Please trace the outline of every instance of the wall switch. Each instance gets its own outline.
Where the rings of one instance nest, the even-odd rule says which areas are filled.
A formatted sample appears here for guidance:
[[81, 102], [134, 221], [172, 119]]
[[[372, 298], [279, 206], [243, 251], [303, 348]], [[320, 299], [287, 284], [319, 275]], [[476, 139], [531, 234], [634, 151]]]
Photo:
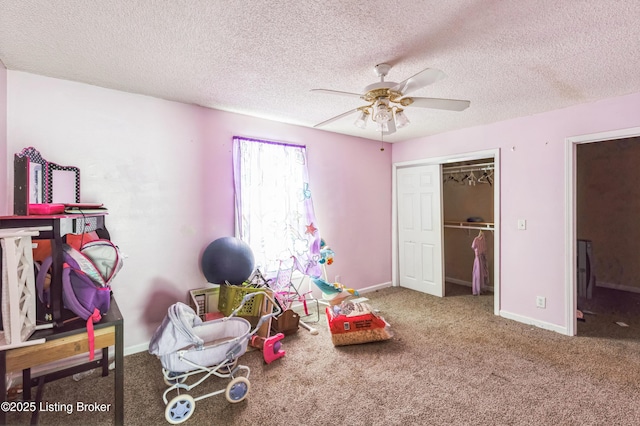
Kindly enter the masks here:
[[542, 296], [537, 296], [536, 299], [536, 306], [539, 308], [546, 308], [546, 298]]
[[526, 230], [526, 220], [524, 219], [519, 219], [517, 223], [517, 229], [520, 230]]

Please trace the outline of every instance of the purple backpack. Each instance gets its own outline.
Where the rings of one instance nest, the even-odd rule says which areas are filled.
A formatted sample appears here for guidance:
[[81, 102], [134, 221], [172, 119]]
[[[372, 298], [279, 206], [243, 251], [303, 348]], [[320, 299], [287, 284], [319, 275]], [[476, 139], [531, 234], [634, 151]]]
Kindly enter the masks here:
[[[75, 259], [69, 253], [69, 249], [76, 250], [65, 244], [63, 258], [64, 262], [63, 266], [62, 279], [63, 288], [62, 291], [64, 307], [70, 310], [83, 319], [86, 320], [93, 315], [96, 309], [102, 315], [108, 311], [110, 306], [110, 287], [98, 287], [89, 277], [86, 273], [82, 271]], [[43, 261], [38, 274], [36, 281], [38, 293], [40, 298], [46, 305], [50, 305], [50, 296], [49, 291], [44, 289], [45, 278], [52, 262], [52, 257], [50, 256]]]
[[[87, 322], [87, 327], [89, 342], [89, 358], [93, 361], [94, 353], [94, 342], [93, 323], [100, 321], [103, 315], [108, 312], [110, 305], [110, 287], [97, 284], [81, 269], [74, 257], [79, 252], [70, 246], [65, 244], [63, 248], [62, 295], [64, 307], [68, 309]], [[50, 306], [50, 292], [44, 288], [47, 274], [52, 262], [52, 257], [48, 256], [42, 263], [36, 279], [37, 290], [40, 299], [45, 305]]]

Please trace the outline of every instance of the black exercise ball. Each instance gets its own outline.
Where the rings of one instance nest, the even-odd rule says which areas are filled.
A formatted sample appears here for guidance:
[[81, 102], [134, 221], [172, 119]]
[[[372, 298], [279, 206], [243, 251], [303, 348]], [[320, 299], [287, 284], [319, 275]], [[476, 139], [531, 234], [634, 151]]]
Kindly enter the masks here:
[[255, 259], [252, 250], [248, 244], [234, 237], [222, 237], [210, 243], [203, 253], [201, 264], [204, 275], [209, 283], [218, 284], [224, 284], [225, 281], [232, 285], [240, 285], [251, 276], [254, 270], [255, 264]]

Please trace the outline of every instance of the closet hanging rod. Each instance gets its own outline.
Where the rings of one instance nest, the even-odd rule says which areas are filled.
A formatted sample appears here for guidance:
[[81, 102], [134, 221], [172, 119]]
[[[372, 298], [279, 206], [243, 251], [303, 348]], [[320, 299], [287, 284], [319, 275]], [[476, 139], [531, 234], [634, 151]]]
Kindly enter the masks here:
[[485, 226], [469, 226], [453, 225], [449, 225], [445, 224], [444, 227], [447, 228], [467, 229], [472, 230], [470, 229], [477, 230], [483, 230], [494, 231], [495, 227], [487, 225]]
[[443, 166], [442, 172], [446, 174], [461, 173], [475, 171], [485, 171], [494, 170], [494, 163], [481, 163], [479, 164], [475, 164], [459, 166]]

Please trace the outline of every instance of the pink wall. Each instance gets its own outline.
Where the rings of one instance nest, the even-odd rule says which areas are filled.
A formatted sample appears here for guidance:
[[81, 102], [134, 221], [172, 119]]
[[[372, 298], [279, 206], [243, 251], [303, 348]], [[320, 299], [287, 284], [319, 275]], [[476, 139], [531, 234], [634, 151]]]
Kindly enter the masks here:
[[[125, 266], [114, 282], [113, 290], [125, 318], [125, 344], [130, 351], [141, 350], [165, 314], [167, 306], [177, 300], [186, 301], [188, 290], [205, 286], [206, 282], [200, 270], [200, 256], [205, 247], [216, 238], [233, 234], [233, 205], [231, 136], [238, 135], [307, 144], [311, 182], [320, 231], [336, 252], [336, 261], [330, 268], [330, 276], [340, 274], [344, 283], [357, 289], [391, 281], [391, 167], [391, 149], [380, 152], [379, 143], [260, 119], [19, 72], [8, 70], [8, 153], [14, 153], [27, 146], [35, 146], [49, 161], [81, 167], [83, 202], [103, 202], [111, 210], [107, 223], [113, 239], [125, 254]], [[13, 184], [11, 171], [9, 186]]]
[[[501, 198], [501, 312], [524, 321], [532, 320], [540, 324], [548, 324], [562, 328], [567, 326], [565, 318], [565, 271], [565, 139], [574, 136], [640, 126], [640, 93], [573, 107], [443, 134], [393, 145], [392, 159], [394, 163], [489, 149], [500, 148]], [[535, 300], [538, 295], [547, 297], [547, 309], [536, 308]], [[517, 219], [527, 219], [527, 231], [517, 231]]]
[[[0, 60], [0, 164], [7, 164], [7, 70]], [[11, 213], [7, 207], [8, 203], [7, 186], [7, 177], [10, 170], [7, 168], [3, 168], [0, 172], [0, 188], [3, 188], [0, 192], [0, 215], [5, 215]]]
[[[208, 110], [207, 133], [212, 136], [204, 148], [204, 158], [218, 158], [222, 160], [214, 163], [205, 170], [206, 182], [216, 183], [219, 198], [208, 198], [202, 205], [204, 213], [209, 216], [214, 212], [214, 218], [204, 219], [214, 227], [224, 223], [227, 234], [233, 231], [233, 191], [231, 178], [231, 137], [236, 135], [302, 144], [307, 146], [311, 189], [314, 199], [314, 207], [322, 236], [330, 247], [336, 252], [335, 263], [327, 268], [329, 279], [333, 280], [339, 274], [343, 283], [349, 287], [362, 288], [391, 281], [390, 235], [391, 211], [390, 205], [391, 191], [391, 150], [389, 146], [382, 153], [378, 142], [263, 120], [241, 115]], [[221, 232], [220, 228], [211, 230], [217, 235]], [[221, 210], [219, 205], [230, 206]]]

